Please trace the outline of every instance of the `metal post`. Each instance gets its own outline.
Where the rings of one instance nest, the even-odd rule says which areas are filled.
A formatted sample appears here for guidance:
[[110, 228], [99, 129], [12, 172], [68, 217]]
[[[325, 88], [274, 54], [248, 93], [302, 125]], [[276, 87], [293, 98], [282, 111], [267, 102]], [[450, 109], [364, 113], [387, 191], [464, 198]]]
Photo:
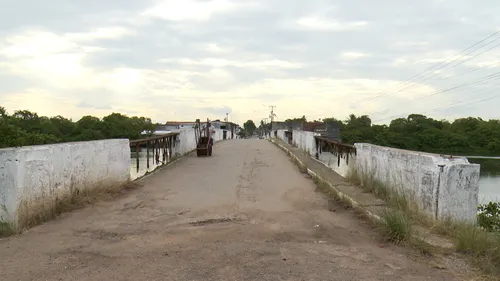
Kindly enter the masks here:
[[146, 152], [147, 164], [147, 168], [148, 170], [150, 166], [149, 163], [149, 157], [150, 159], [149, 154], [149, 141], [146, 141], [146, 146], [147, 154]]
[[140, 145], [138, 142], [136, 145], [136, 168], [138, 173], [139, 169], [139, 165], [140, 161], [139, 162], [140, 156], [139, 152], [140, 150]]

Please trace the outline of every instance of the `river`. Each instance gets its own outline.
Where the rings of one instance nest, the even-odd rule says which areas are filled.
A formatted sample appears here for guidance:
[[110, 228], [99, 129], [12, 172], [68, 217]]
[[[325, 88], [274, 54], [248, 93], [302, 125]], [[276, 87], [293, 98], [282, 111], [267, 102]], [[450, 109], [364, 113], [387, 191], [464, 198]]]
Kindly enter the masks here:
[[[137, 169], [136, 155], [136, 151], [131, 153], [131, 158], [130, 171], [131, 179], [134, 180], [142, 176], [147, 172], [151, 172], [152, 171], [156, 168], [161, 165], [161, 163], [157, 164], [155, 162], [153, 159], [152, 154], [153, 154], [151, 150], [150, 151], [149, 168], [147, 168], [147, 154], [145, 149], [143, 149], [143, 150], [139, 152], [139, 169]], [[160, 160], [162, 160], [162, 154], [160, 154]]]
[[481, 165], [479, 185], [479, 204], [486, 203], [492, 201], [500, 202], [500, 157], [492, 157], [470, 156], [466, 156], [470, 163], [475, 163]]

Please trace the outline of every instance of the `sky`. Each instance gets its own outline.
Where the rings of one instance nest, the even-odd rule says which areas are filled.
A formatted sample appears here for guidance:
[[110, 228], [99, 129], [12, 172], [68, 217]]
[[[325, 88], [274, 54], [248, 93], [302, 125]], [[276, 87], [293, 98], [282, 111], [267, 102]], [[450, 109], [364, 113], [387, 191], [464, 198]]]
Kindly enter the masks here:
[[[43, 1], [27, 0], [0, 0], [0, 104], [12, 114], [15, 110], [26, 109], [48, 116], [60, 115], [77, 120], [86, 114], [102, 117], [114, 112], [149, 117], [156, 122], [193, 120], [197, 118], [223, 119], [228, 113], [230, 121], [242, 123], [250, 118], [257, 122], [269, 116], [270, 106], [275, 106], [276, 121], [305, 115], [309, 120], [331, 117], [343, 120], [350, 114], [369, 115], [375, 123], [388, 123], [392, 119], [417, 113], [440, 119], [450, 119], [472, 116], [500, 119], [499, 77], [495, 76], [500, 70], [500, 32], [500, 1], [438, 0], [407, 1], [403, 0], [360, 1], [294, 0], [60, 0]], [[487, 38], [464, 53], [459, 52]]]

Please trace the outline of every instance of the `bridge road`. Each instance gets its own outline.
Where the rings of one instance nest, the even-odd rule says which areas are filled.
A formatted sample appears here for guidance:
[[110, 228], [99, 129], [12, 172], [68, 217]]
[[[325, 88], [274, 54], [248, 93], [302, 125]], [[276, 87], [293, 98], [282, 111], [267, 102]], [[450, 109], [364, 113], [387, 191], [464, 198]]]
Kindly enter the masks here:
[[342, 281], [377, 280], [458, 280], [445, 270], [436, 269], [407, 250], [393, 245], [377, 246], [381, 237], [350, 211], [338, 206], [333, 210], [323, 194], [316, 192], [313, 182], [300, 172], [282, 151], [266, 140], [231, 140], [216, 144], [212, 158], [198, 158], [192, 155], [183, 158], [169, 167], [138, 181], [141, 186], [118, 198], [63, 215], [60, 219], [33, 228], [19, 236], [0, 240], [0, 280], [180, 280], [338, 280]]

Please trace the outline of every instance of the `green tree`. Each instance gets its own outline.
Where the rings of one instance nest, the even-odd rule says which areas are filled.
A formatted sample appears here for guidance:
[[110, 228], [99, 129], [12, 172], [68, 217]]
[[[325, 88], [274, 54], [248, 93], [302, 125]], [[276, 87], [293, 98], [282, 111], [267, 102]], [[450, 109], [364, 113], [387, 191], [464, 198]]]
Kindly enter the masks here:
[[0, 147], [8, 147], [74, 141], [82, 141], [95, 140], [109, 138], [123, 138], [136, 139], [142, 137], [142, 133], [150, 134], [154, 131], [155, 127], [150, 118], [142, 117], [130, 117], [117, 113], [113, 113], [101, 119], [93, 116], [85, 116], [76, 122], [61, 116], [50, 117], [40, 116], [37, 113], [26, 110], [21, 110], [15, 111], [10, 117], [4, 107], [0, 107]]
[[256, 127], [255, 123], [251, 120], [247, 120], [243, 125], [244, 129], [247, 133], [249, 135], [253, 135], [257, 127]]

